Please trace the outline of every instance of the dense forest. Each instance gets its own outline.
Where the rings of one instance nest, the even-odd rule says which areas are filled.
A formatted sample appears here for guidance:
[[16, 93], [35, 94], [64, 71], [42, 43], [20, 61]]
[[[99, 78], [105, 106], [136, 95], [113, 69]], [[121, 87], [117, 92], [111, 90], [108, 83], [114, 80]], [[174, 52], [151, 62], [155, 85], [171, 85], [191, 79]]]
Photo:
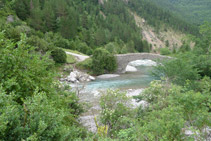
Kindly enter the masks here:
[[[121, 0], [111, 1], [100, 3], [96, 0], [94, 1], [90, 0], [86, 1], [76, 0], [78, 1], [68, 0], [57, 1], [53, 0], [44, 1], [36, 0], [19, 0], [21, 1], [8, 2], [7, 0], [7, 5], [15, 12], [20, 20], [16, 20], [12, 27], [16, 35], [23, 30], [27, 31], [29, 26], [34, 32], [28, 33], [29, 41], [31, 45], [38, 46], [41, 51], [51, 50], [52, 46], [79, 50], [79, 51], [89, 55], [93, 53], [96, 48], [101, 47], [105, 48], [112, 53], [143, 52], [150, 52], [150, 45], [145, 41], [143, 41], [140, 33], [140, 29], [136, 26], [134, 19], [130, 12], [133, 11], [137, 13], [142, 17], [146, 19], [147, 23], [155, 27], [157, 32], [161, 28], [167, 26], [186, 33], [190, 33], [196, 35], [198, 34], [198, 30], [196, 26], [190, 24], [178, 18], [167, 11], [160, 8], [154, 4], [144, 0], [139, 1], [135, 0], [129, 1], [128, 3]], [[52, 40], [53, 45], [47, 45], [47, 41], [49, 44], [49, 40]], [[27, 22], [27, 27], [22, 21]], [[3, 0], [2, 5], [6, 4]]]
[[199, 0], [201, 1], [193, 0], [151, 0], [160, 6], [176, 14], [181, 18], [189, 22], [194, 23], [199, 25], [203, 23], [205, 21], [211, 21], [211, 1], [209, 0]]
[[[121, 140], [134, 141], [139, 140], [143, 141], [160, 140], [210, 140], [211, 114], [211, 23], [206, 22], [199, 27], [185, 21], [154, 4], [148, 1], [142, 0], [129, 0], [131, 1], [113, 0], [102, 1], [94, 0], [28, 0], [0, 0], [0, 124], [0, 140], [5, 141], [11, 141], [15, 140], [19, 141], [66, 140], [83, 140], [87, 141], [94, 140]], [[138, 96], [134, 97], [137, 101], [144, 100], [150, 104], [144, 108], [140, 106], [134, 109], [128, 102], [130, 99], [126, 94], [117, 90], [109, 90], [101, 95], [100, 102], [101, 113], [96, 121], [97, 133], [90, 132], [78, 122], [79, 117], [84, 111], [84, 104], [79, 102], [79, 99], [76, 93], [71, 91], [69, 86], [61, 84], [58, 80], [60, 76], [58, 68], [66, 64], [67, 57], [63, 49], [68, 49], [77, 50], [85, 54], [92, 55], [91, 69], [97, 74], [114, 71], [116, 64], [113, 54], [133, 52], [150, 52], [150, 46], [147, 42], [142, 40], [140, 30], [136, 25], [131, 10], [146, 19], [147, 24], [156, 27], [159, 33], [159, 28], [169, 27], [187, 34], [191, 34], [191, 40], [196, 44], [192, 47], [188, 44], [184, 44], [181, 48], [168, 53], [173, 59], [162, 61], [159, 65], [154, 68], [153, 75], [161, 79], [151, 82], [149, 87], [145, 89], [143, 93]], [[191, 130], [194, 134], [190, 136], [185, 135], [185, 130]]]
[[197, 35], [198, 33], [198, 31], [197, 26], [194, 25], [180, 18], [179, 18], [173, 14], [171, 12], [161, 8], [155, 4], [149, 1], [143, 0], [133, 0], [128, 2], [128, 4], [130, 8], [146, 20], [148, 23], [149, 24], [155, 27], [157, 31], [158, 30], [163, 26], [169, 26], [176, 30], [180, 30], [180, 31], [188, 33]]

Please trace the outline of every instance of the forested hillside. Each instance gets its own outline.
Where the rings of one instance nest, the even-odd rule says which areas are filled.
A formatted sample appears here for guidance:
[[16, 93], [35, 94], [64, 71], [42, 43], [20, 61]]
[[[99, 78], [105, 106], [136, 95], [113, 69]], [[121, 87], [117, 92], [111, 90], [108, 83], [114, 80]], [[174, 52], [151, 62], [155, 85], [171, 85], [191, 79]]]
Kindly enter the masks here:
[[[106, 48], [109, 52], [114, 53], [141, 52], [150, 52], [151, 48], [150, 44], [143, 40], [140, 30], [137, 26], [131, 11], [135, 12], [140, 16], [145, 19], [148, 24], [154, 27], [156, 32], [165, 28], [166, 32], [170, 28], [183, 32], [197, 35], [198, 31], [197, 27], [186, 22], [176, 17], [167, 11], [164, 10], [152, 3], [144, 0], [135, 0], [125, 1], [119, 0], [113, 1], [109, 0], [107, 1], [89, 0], [85, 1], [77, 0], [78, 1], [70, 0], [63, 0], [59, 1], [51, 0], [46, 1], [36, 0], [21, 0], [19, 1], [2, 1], [2, 5], [8, 5], [14, 14], [17, 15], [20, 20], [16, 19], [8, 30], [12, 30], [17, 34], [23, 31], [28, 34], [30, 44], [39, 47], [39, 50], [44, 51], [51, 50], [55, 47], [58, 47], [77, 50], [86, 54], [91, 55], [95, 49], [101, 47]], [[9, 15], [8, 11], [5, 15]]]
[[211, 1], [209, 0], [151, 0], [160, 6], [176, 14], [187, 21], [197, 24], [201, 24], [205, 21], [211, 21]]
[[153, 25], [158, 30], [164, 26], [169, 26], [175, 29], [175, 30], [179, 30], [183, 32], [194, 34], [198, 34], [198, 31], [196, 26], [180, 18], [179, 18], [173, 14], [171, 12], [161, 8], [152, 2], [144, 0], [132, 0], [128, 2], [129, 7], [143, 18], [149, 23], [147, 24]]
[[[211, 23], [206, 23], [198, 27], [181, 19], [147, 0], [0, 0], [0, 141], [41, 141], [46, 140], [51, 141], [93, 141], [112, 141], [118, 140], [133, 141], [140, 140], [147, 141], [162, 140], [166, 141], [177, 140], [211, 140], [211, 37]], [[184, 42], [180, 48], [169, 49], [171, 44], [168, 40], [161, 54], [170, 55], [169, 59], [158, 63], [153, 69], [153, 74], [158, 80], [152, 81], [149, 87], [144, 90], [138, 95], [130, 97], [123, 92], [117, 90], [99, 91], [96, 95], [100, 105], [92, 111], [101, 110], [94, 120], [97, 131], [93, 133], [87, 130], [80, 122], [80, 116], [90, 107], [89, 103], [83, 102], [79, 98], [80, 90], [73, 91], [71, 82], [66, 84], [59, 78], [64, 78], [65, 73], [70, 76], [74, 69], [79, 70], [78, 64], [86, 69], [87, 73], [101, 74], [114, 72], [117, 66], [115, 54], [134, 52], [151, 52], [152, 47], [142, 36], [142, 27], [136, 24], [140, 21], [150, 27], [160, 36], [160, 30], [170, 30], [178, 31], [184, 34], [192, 34], [190, 40], [195, 43], [193, 47]], [[86, 54], [91, 58], [77, 64], [71, 64], [67, 62], [67, 55], [65, 51], [69, 49]], [[131, 106], [131, 100], [137, 102], [144, 101], [146, 106], [141, 105]], [[123, 79], [114, 83], [127, 82]], [[84, 83], [77, 81], [74, 86]], [[147, 32], [147, 27], [143, 31]], [[93, 97], [88, 95], [89, 99]]]

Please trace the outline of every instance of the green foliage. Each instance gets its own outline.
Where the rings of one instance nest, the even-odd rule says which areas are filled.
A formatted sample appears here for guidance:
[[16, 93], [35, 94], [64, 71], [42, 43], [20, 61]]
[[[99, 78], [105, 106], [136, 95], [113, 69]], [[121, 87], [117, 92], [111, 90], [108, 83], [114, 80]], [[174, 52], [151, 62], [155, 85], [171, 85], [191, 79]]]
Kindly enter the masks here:
[[211, 2], [208, 0], [203, 0], [199, 1], [191, 0], [188, 1], [184, 0], [151, 0], [160, 6], [171, 11], [172, 12], [176, 14], [180, 17], [189, 22], [197, 24], [201, 24], [205, 21], [207, 21], [211, 22], [211, 9], [210, 11]]
[[49, 43], [43, 39], [39, 38], [38, 36], [32, 35], [31, 37], [27, 39], [27, 43], [32, 46], [37, 47], [37, 50], [44, 52], [46, 52], [53, 49], [54, 47], [53, 45], [53, 47], [49, 45]]
[[91, 70], [92, 68], [92, 58], [89, 58], [85, 60], [76, 64], [76, 67], [83, 70]]
[[66, 61], [68, 64], [72, 64], [76, 63], [76, 61], [75, 57], [69, 54], [67, 54], [67, 58]]
[[[0, 62], [1, 60], [0, 67], [0, 81], [6, 92], [15, 92], [16, 94], [15, 98], [20, 100], [22, 98], [33, 95], [34, 90], [39, 86], [39, 90], [44, 91], [47, 93], [50, 93], [51, 84], [47, 82], [52, 82], [53, 77], [52, 79], [53, 74], [46, 71], [47, 69], [51, 69], [53, 66], [53, 62], [49, 60], [48, 55], [48, 54], [41, 56], [36, 53], [33, 48], [26, 44], [26, 39], [25, 35], [22, 35], [21, 40], [15, 44], [15, 43], [5, 38], [3, 33], [1, 31], [0, 36], [0, 53], [2, 54], [0, 57]], [[42, 81], [39, 81], [41, 77]]]
[[123, 93], [118, 91], [108, 90], [107, 93], [105, 93], [101, 96], [100, 101], [100, 105], [102, 109], [100, 116], [100, 118], [101, 122], [105, 125], [108, 125], [109, 129], [108, 130], [109, 132], [107, 133], [111, 136], [116, 136], [117, 133], [122, 129], [124, 129], [130, 127], [132, 123], [131, 119], [133, 116], [133, 111], [130, 106], [129, 99], [126, 95], [126, 93]]
[[168, 78], [169, 81], [179, 85], [184, 85], [186, 82], [186, 80], [190, 80], [193, 84], [194, 82], [194, 81], [199, 79], [200, 78], [198, 69], [194, 67], [196, 66], [189, 61], [192, 61], [185, 58], [191, 58], [191, 54], [187, 54], [185, 55], [180, 55], [180, 58], [172, 59], [171, 59], [167, 61], [163, 62], [156, 67], [154, 73], [156, 76], [163, 77], [163, 76], [167, 78]]
[[51, 56], [52, 56], [54, 61], [57, 63], [66, 63], [67, 56], [66, 53], [61, 49], [57, 48], [55, 49], [51, 52]]
[[[39, 93], [35, 91], [32, 97], [28, 97], [23, 103], [23, 105], [19, 105], [14, 99], [15, 95], [14, 93], [9, 95], [2, 91], [1, 87], [0, 98], [1, 96], [0, 111], [1, 112], [0, 119], [1, 123], [0, 129], [1, 135], [0, 133], [0, 138], [7, 141], [14, 140], [21, 140], [25, 139], [26, 140], [33, 137], [37, 140], [54, 140], [54, 139], [58, 140], [73, 139], [78, 137], [82, 134], [82, 130], [74, 124], [74, 115], [70, 114], [71, 110], [69, 107], [70, 102], [75, 103], [72, 94], [66, 95], [51, 95], [51, 99], [43, 92]], [[73, 108], [75, 107], [70, 107]]]
[[169, 49], [167, 48], [161, 48], [160, 50], [160, 54], [163, 55], [170, 55], [171, 53]]
[[116, 58], [106, 50], [101, 48], [99, 48], [95, 50], [92, 57], [92, 68], [94, 73], [97, 74], [103, 74], [106, 70], [107, 72], [111, 72], [115, 71], [115, 70], [117, 66], [116, 62]]
[[[151, 2], [156, 0], [145, 1], [147, 0], [130, 0], [128, 3], [129, 6], [131, 10], [135, 11], [136, 13], [146, 20], [147, 23], [151, 25], [157, 29], [168, 26], [176, 30], [196, 35], [199, 33], [198, 28], [197, 26], [186, 21], [181, 18], [178, 17], [171, 13], [173, 12], [169, 11], [173, 9], [166, 10], [162, 8], [153, 2]], [[159, 0], [159, 3], [162, 3], [162, 0]], [[183, 13], [185, 13], [184, 11]]]
[[36, 53], [34, 48], [27, 44], [26, 36], [22, 35], [20, 41], [14, 42], [6, 38], [3, 32], [0, 32], [0, 53], [2, 54], [0, 57], [0, 103], [0, 119], [1, 123], [0, 128], [0, 137], [2, 141], [23, 140], [74, 140], [86, 135], [86, 132], [81, 128], [79, 126], [76, 119], [83, 110], [80, 104], [78, 104], [78, 99], [75, 93], [70, 92], [62, 87], [61, 85], [54, 80], [55, 76], [51, 70], [54, 70], [53, 61], [49, 59], [49, 54], [41, 55]]
[[199, 130], [199, 134], [197, 138], [206, 139], [206, 137], [203, 132], [201, 132], [204, 127], [210, 125], [209, 116], [207, 105], [210, 102], [205, 99], [210, 99], [210, 97], [204, 90], [202, 93], [191, 91], [184, 92], [184, 88], [164, 82], [160, 81], [155, 81], [151, 83], [150, 87], [145, 90], [143, 94], [140, 95], [139, 99], [148, 101], [150, 104], [148, 108], [144, 109], [140, 108], [141, 112], [139, 112], [139, 120], [136, 125], [137, 125], [133, 130], [137, 136], [137, 137], [144, 138], [148, 140], [154, 140], [158, 139], [163, 140], [175, 140], [190, 139], [193, 137], [188, 137], [184, 135], [183, 128], [189, 128], [185, 123], [189, 122], [189, 126], [195, 127]]
[[[49, 31], [58, 33], [64, 38], [53, 38], [54, 46], [70, 49], [76, 49], [86, 54], [91, 55], [96, 47], [107, 45], [111, 42], [117, 42], [121, 40], [124, 44], [128, 44], [127, 52], [134, 52], [136, 48], [139, 52], [143, 51], [142, 38], [136, 25], [133, 17], [128, 10], [127, 6], [122, 0], [112, 1], [107, 1], [104, 5], [100, 5], [96, 2], [90, 0], [86, 1], [79, 0], [78, 2], [74, 1], [63, 0], [59, 2], [55, 2], [54, 0], [45, 1], [35, 0], [31, 1], [25, 0], [21, 0], [19, 1], [15, 1], [13, 8], [20, 19], [26, 21], [28, 25], [37, 30], [44, 32], [49, 32]], [[114, 49], [119, 51], [120, 49]]]

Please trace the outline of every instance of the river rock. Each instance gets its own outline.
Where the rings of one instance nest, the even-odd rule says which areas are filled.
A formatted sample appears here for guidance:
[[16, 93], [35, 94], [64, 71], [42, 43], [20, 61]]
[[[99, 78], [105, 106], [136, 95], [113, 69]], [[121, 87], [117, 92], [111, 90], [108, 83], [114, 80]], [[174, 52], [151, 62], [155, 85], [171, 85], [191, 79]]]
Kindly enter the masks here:
[[129, 65], [128, 64], [125, 70], [127, 72], [136, 72], [138, 70], [134, 67]]
[[73, 74], [71, 77], [71, 75], [67, 77], [67, 81], [70, 82], [76, 83], [75, 82], [77, 81], [76, 76], [75, 78]]
[[95, 79], [95, 77], [91, 76], [90, 75], [88, 79], [94, 81]]
[[76, 70], [76, 71], [71, 72], [69, 76], [68, 77], [64, 79], [59, 79], [62, 81], [66, 80], [66, 81], [74, 83], [85, 82], [87, 82], [95, 80], [95, 78], [94, 77], [82, 72]]
[[110, 78], [119, 77], [121, 75], [115, 74], [105, 74], [97, 76], [97, 78], [104, 79]]
[[13, 15], [9, 15], [7, 18], [7, 23], [10, 23], [14, 22], [14, 16]]

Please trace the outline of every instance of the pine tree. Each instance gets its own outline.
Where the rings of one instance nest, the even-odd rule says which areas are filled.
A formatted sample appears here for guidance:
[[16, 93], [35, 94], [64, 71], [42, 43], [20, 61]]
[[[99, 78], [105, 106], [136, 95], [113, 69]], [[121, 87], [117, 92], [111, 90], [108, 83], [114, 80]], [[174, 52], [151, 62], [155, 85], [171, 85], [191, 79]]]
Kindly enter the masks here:
[[46, 1], [44, 7], [43, 12], [44, 20], [47, 32], [48, 31], [55, 31], [56, 29], [56, 20], [55, 13], [54, 13], [52, 5], [50, 1]]

